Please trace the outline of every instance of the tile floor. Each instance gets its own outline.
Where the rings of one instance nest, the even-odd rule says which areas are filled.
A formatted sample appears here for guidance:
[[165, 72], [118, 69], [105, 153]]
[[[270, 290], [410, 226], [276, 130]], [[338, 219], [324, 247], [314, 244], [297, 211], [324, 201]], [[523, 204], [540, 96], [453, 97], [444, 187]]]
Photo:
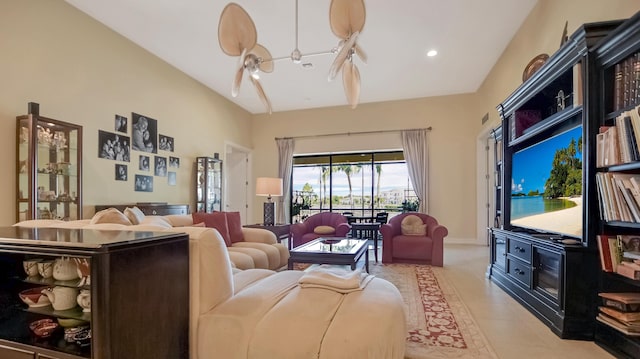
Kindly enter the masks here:
[[454, 286], [463, 300], [499, 358], [511, 359], [542, 358], [583, 359], [614, 358], [594, 343], [587, 341], [563, 340], [556, 336], [553, 332], [496, 285], [484, 277], [489, 260], [489, 248], [484, 246], [451, 244], [445, 246], [445, 274]]

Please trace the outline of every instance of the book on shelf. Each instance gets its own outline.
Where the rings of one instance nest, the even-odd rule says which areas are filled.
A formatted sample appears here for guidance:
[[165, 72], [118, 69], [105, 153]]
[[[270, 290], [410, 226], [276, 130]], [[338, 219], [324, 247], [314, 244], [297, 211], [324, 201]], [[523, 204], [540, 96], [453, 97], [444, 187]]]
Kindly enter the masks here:
[[635, 325], [627, 325], [601, 312], [597, 314], [596, 320], [617, 330], [628, 336], [640, 336], [640, 328]]
[[599, 252], [601, 262], [602, 270], [606, 272], [614, 272], [611, 253], [610, 253], [608, 237], [607, 235], [597, 235], [597, 244]]
[[640, 175], [627, 173], [615, 172], [598, 172], [596, 175], [596, 186], [598, 191], [599, 203], [601, 218], [606, 221], [623, 221], [627, 222], [640, 223], [640, 189], [638, 185], [640, 182]]
[[640, 280], [640, 265], [635, 263], [622, 260], [618, 265], [616, 269], [616, 273], [622, 276], [635, 280]]
[[625, 312], [640, 312], [640, 292], [602, 292], [598, 294], [601, 298], [603, 306], [614, 308], [620, 311]]
[[617, 63], [614, 67], [614, 86], [613, 111], [617, 111], [623, 108], [623, 99], [624, 98], [623, 91], [623, 69], [621, 63]]
[[623, 322], [636, 324], [640, 324], [640, 312], [624, 312], [610, 307], [600, 306], [599, 308], [600, 312], [601, 312], [619, 321]]
[[597, 236], [597, 243], [598, 247], [603, 271], [610, 272], [616, 272], [618, 266], [622, 260], [621, 240], [615, 235], [610, 235], [602, 234]]

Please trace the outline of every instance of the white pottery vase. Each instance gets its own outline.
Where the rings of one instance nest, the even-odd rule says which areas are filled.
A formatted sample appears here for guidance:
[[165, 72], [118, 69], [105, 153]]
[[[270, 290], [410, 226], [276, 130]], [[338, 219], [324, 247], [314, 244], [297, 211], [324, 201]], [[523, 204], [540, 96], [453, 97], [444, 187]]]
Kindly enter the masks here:
[[74, 308], [76, 306], [78, 293], [78, 289], [70, 287], [56, 286], [56, 287], [45, 289], [41, 292], [46, 295], [51, 302], [54, 310], [66, 310]]
[[55, 260], [53, 268], [53, 278], [57, 280], [64, 280], [62, 281], [77, 279], [78, 277], [78, 272], [77, 265], [75, 261], [68, 257], [62, 257]]
[[90, 312], [91, 310], [91, 301], [90, 290], [86, 289], [82, 289], [77, 297], [77, 302], [79, 306], [83, 308], [83, 312]]

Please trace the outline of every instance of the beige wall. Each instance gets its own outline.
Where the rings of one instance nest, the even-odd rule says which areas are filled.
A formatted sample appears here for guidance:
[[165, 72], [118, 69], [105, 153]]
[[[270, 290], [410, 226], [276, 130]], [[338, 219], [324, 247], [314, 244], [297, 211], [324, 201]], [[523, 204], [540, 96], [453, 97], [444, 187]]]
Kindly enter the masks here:
[[[5, 144], [0, 156], [0, 162], [5, 168], [4, 175], [0, 176], [0, 198], [6, 199], [0, 203], [0, 226], [15, 223], [15, 116], [27, 113], [27, 102], [39, 102], [41, 115], [82, 125], [84, 133], [84, 216], [93, 214], [93, 205], [150, 201], [163, 201], [171, 203], [194, 203], [193, 164], [195, 156], [223, 154], [225, 140], [250, 148], [250, 114], [134, 44], [62, 1], [40, 0], [3, 0], [0, 4], [0, 80], [0, 142]], [[138, 151], [132, 151], [132, 160], [128, 164], [129, 181], [117, 183], [114, 179], [114, 165], [118, 162], [98, 158], [97, 138], [99, 129], [113, 132], [115, 113], [128, 117], [131, 126], [131, 111], [157, 119], [159, 133], [175, 138], [175, 153], [161, 151], [158, 155], [179, 157], [182, 162], [177, 174], [177, 186], [167, 186], [167, 177], [154, 177], [154, 193], [134, 192], [133, 187], [133, 175], [138, 172]]]
[[[450, 238], [467, 241], [475, 239], [475, 138], [480, 128], [481, 118], [472, 114], [478, 106], [473, 95], [460, 95], [368, 104], [360, 104], [354, 111], [346, 106], [300, 111], [294, 111], [255, 116], [253, 120], [254, 141], [254, 175], [259, 176], [276, 176], [278, 163], [274, 137], [285, 137], [354, 132], [395, 130], [432, 127], [432, 131], [428, 134], [430, 155], [429, 173], [430, 189], [429, 212], [448, 228]], [[295, 154], [339, 152], [393, 149], [402, 149], [399, 132], [385, 134], [335, 136], [296, 140]], [[261, 198], [256, 198], [254, 218], [261, 218]]]

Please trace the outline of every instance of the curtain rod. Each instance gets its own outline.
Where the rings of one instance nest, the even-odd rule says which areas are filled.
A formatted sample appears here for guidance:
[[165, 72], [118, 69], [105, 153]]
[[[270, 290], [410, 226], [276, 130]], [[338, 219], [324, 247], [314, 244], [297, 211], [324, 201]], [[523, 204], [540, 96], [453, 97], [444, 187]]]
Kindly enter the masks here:
[[418, 130], [423, 130], [432, 131], [432, 126], [425, 128], [404, 129], [400, 130], [389, 130], [367, 131], [353, 132], [339, 133], [312, 135], [295, 136], [287, 137], [276, 137], [275, 140], [286, 139], [296, 139], [313, 138], [335, 136], [346, 136], [357, 135], [370, 134], [389, 133], [405, 131]]

